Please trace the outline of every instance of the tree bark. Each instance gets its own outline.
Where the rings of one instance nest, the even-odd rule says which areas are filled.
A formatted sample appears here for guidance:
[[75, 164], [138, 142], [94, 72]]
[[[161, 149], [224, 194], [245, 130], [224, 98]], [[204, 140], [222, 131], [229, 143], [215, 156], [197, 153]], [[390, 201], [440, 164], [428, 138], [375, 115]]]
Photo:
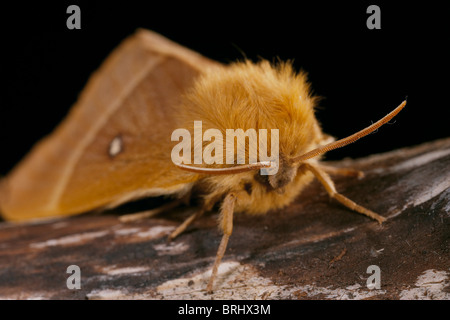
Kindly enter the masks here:
[[[121, 223], [117, 210], [99, 215], [88, 214], [74, 217], [22, 224], [0, 222], [0, 298], [7, 299], [361, 299], [450, 299], [450, 138], [412, 147], [355, 160], [346, 159], [328, 164], [362, 170], [365, 174], [365, 178], [333, 177], [338, 191], [359, 204], [388, 218], [382, 226], [361, 214], [354, 213], [328, 197], [327, 193], [317, 181], [310, 185], [289, 207], [263, 216], [236, 215], [232, 234], [211, 295], [206, 293], [205, 289], [221, 236], [216, 224], [216, 212], [202, 217], [171, 243], [166, 240], [168, 236], [195, 208], [181, 207], [153, 218], [137, 222]], [[67, 282], [73, 279], [66, 269], [73, 264], [80, 268], [81, 289], [68, 289]], [[368, 289], [367, 281], [378, 281], [380, 289]]]

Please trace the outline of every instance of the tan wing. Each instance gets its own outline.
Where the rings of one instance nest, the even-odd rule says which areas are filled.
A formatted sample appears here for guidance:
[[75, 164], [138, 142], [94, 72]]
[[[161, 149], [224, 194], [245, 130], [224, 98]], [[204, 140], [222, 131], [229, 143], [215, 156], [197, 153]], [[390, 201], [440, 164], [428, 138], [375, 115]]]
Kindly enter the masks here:
[[197, 179], [197, 175], [174, 168], [170, 155], [174, 143], [170, 141], [171, 133], [176, 127], [174, 116], [180, 95], [193, 84], [193, 80], [204, 70], [217, 64], [150, 31], [141, 30], [124, 41], [92, 76], [68, 116], [54, 132], [35, 146], [30, 153], [9, 175], [3, 183], [0, 201], [0, 210], [7, 220], [16, 220], [74, 214], [105, 206], [113, 206], [134, 198], [177, 193], [189, 188], [191, 183]]

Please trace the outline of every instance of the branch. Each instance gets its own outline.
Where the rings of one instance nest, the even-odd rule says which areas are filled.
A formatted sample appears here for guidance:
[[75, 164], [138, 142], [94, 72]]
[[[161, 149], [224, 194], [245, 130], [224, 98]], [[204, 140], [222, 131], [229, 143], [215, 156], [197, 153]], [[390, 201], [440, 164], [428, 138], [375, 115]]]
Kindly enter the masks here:
[[[336, 187], [343, 194], [358, 203], [388, 218], [382, 226], [366, 217], [352, 212], [330, 199], [323, 188], [316, 181], [299, 196], [297, 201], [283, 210], [263, 216], [236, 215], [234, 222], [234, 229], [216, 281], [214, 295], [205, 295], [205, 289], [221, 236], [216, 227], [216, 215], [203, 217], [172, 242], [167, 242], [166, 237], [192, 212], [192, 208], [182, 207], [152, 219], [128, 223], [120, 222], [117, 214], [89, 215], [18, 225], [0, 222], [0, 298], [24, 299], [29, 298], [56, 299], [243, 299], [449, 299], [448, 284], [450, 221], [450, 138], [355, 160], [348, 159], [327, 164], [364, 170], [365, 178], [335, 177]], [[66, 285], [68, 265], [79, 265], [81, 272], [81, 289], [69, 290]], [[371, 274], [366, 271], [371, 264], [381, 268], [381, 289], [368, 290], [365, 282]]]

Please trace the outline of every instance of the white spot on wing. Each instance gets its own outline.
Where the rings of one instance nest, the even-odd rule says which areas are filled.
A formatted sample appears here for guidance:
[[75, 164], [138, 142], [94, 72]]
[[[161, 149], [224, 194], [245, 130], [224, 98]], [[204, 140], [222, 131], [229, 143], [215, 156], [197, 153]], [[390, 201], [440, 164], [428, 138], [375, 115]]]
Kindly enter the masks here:
[[123, 141], [121, 136], [119, 135], [120, 136], [116, 136], [111, 142], [109, 146], [109, 155], [112, 157], [114, 157], [120, 153], [123, 149]]

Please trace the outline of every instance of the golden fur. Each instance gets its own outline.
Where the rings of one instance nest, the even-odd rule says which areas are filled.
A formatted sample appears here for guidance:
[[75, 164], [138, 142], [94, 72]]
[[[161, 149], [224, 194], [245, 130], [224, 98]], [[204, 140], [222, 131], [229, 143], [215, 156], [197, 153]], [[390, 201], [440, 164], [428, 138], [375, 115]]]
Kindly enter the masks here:
[[[201, 120], [203, 132], [208, 129], [220, 129], [224, 138], [226, 129], [270, 129], [279, 129], [279, 150], [281, 159], [285, 159], [280, 165], [280, 169], [274, 179], [284, 174], [285, 168], [290, 166], [289, 159], [304, 153], [318, 146], [327, 138], [322, 132], [313, 112], [318, 98], [311, 96], [309, 84], [304, 73], [295, 73], [290, 63], [281, 62], [273, 66], [266, 60], [255, 63], [248, 61], [235, 63], [226, 67], [210, 69], [196, 81], [192, 89], [184, 97], [181, 109], [180, 126], [191, 130], [191, 136], [193, 137], [193, 122]], [[209, 175], [197, 182], [206, 184], [208, 188], [206, 199], [220, 194], [224, 195], [231, 191], [239, 191], [240, 195], [236, 204], [235, 211], [244, 211], [250, 214], [260, 214], [289, 204], [313, 178], [311, 172], [296, 172], [298, 165], [294, 165], [293, 174], [284, 188], [272, 188], [270, 184], [258, 182], [254, 175], [259, 175], [259, 171], [223, 176]], [[244, 191], [245, 187], [251, 191]]]

